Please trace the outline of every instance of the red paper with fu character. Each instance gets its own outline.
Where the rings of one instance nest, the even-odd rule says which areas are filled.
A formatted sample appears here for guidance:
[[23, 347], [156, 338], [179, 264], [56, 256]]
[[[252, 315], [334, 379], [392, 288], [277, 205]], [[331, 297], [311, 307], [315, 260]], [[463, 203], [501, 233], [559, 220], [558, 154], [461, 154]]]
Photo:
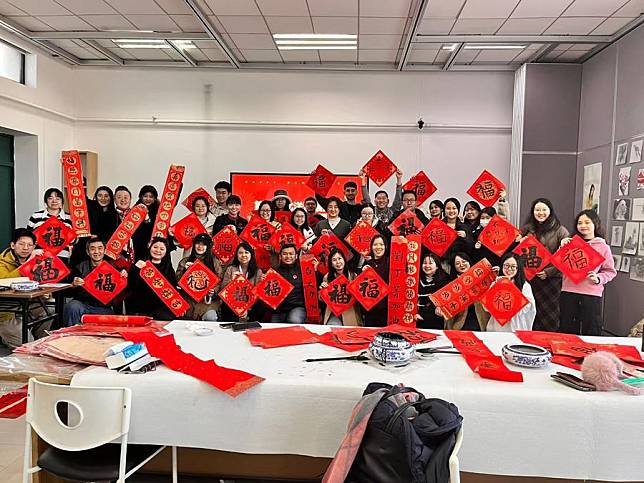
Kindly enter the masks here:
[[147, 209], [143, 204], [138, 204], [129, 211], [112, 236], [107, 243], [105, 252], [107, 256], [115, 260], [116, 260], [124, 249], [126, 249], [132, 236], [136, 230], [144, 221], [147, 213]]
[[487, 291], [482, 297], [481, 302], [486, 309], [496, 320], [502, 327], [527, 305], [529, 301], [512, 281], [506, 278], [499, 278]]
[[292, 212], [287, 210], [280, 210], [282, 211], [277, 211], [276, 210], [274, 218], [276, 222], [277, 221], [283, 226], [289, 224], [291, 220]]
[[173, 313], [177, 317], [183, 315], [190, 307], [189, 303], [183, 298], [175, 288], [159, 271], [150, 261], [146, 261], [144, 266], [140, 270], [140, 277], [155, 293], [159, 298]]
[[247, 241], [254, 249], [266, 247], [269, 243], [271, 238], [275, 232], [275, 227], [265, 220], [258, 216], [254, 215], [240, 234], [240, 238]]
[[400, 214], [387, 228], [396, 236], [420, 235], [425, 227], [420, 219], [416, 215], [414, 210], [408, 209]]
[[319, 164], [311, 174], [306, 184], [316, 193], [325, 198], [331, 189], [337, 177], [337, 176], [320, 164]]
[[37, 245], [53, 255], [57, 255], [76, 238], [75, 232], [56, 216], [50, 216], [45, 222], [34, 230], [37, 241]]
[[66, 187], [72, 227], [75, 233], [79, 237], [91, 236], [90, 227], [86, 196], [83, 181], [82, 166], [79, 151], [62, 151], [62, 158], [63, 170]]
[[193, 203], [196, 198], [204, 198], [207, 200], [209, 207], [215, 206], [216, 201], [210, 194], [207, 190], [201, 187], [194, 191], [190, 194], [189, 194], [187, 198], [183, 200], [182, 205], [191, 211], [193, 211]]
[[320, 296], [336, 317], [338, 317], [355, 303], [355, 298], [349, 290], [349, 281], [345, 275], [341, 274], [325, 287], [319, 291]]
[[214, 255], [225, 265], [227, 265], [234, 258], [235, 252], [238, 246], [242, 241], [237, 234], [235, 229], [230, 226], [226, 226], [213, 237], [213, 246], [212, 250]]
[[281, 228], [275, 231], [269, 240], [269, 244], [272, 246], [276, 253], [278, 253], [283, 245], [290, 244], [295, 245], [298, 251], [306, 240], [303, 234], [295, 228], [289, 223], [285, 224], [282, 224]]
[[482, 205], [488, 207], [493, 206], [499, 199], [501, 191], [505, 189], [505, 187], [503, 183], [486, 170], [484, 170], [481, 174], [467, 191], [468, 194]]
[[169, 169], [159, 207], [152, 231], [152, 238], [157, 237], [166, 237], [170, 224], [173, 212], [176, 206], [181, 188], [183, 178], [185, 171], [185, 166], [171, 165]]
[[589, 271], [594, 271], [604, 262], [605, 258], [580, 237], [575, 234], [570, 242], [560, 248], [552, 256], [551, 263], [575, 284], [579, 283], [587, 277]]
[[122, 276], [121, 273], [105, 260], [104, 260], [84, 278], [83, 290], [84, 289], [95, 298], [105, 305], [109, 304], [114, 298], [126, 288], [127, 284], [127, 277]]
[[522, 259], [524, 267], [524, 272], [527, 280], [532, 280], [536, 274], [544, 270], [544, 269], [550, 262], [551, 254], [546, 247], [542, 244], [532, 235], [526, 236], [512, 252], [516, 254]]
[[362, 169], [369, 179], [371, 179], [376, 185], [381, 186], [397, 171], [396, 165], [380, 150], [371, 157], [363, 167]]
[[70, 272], [69, 268], [65, 264], [59, 257], [45, 251], [43, 254], [35, 256], [30, 260], [21, 265], [18, 269], [21, 275], [27, 277], [31, 280], [41, 283], [56, 283], [66, 277]]
[[483, 229], [479, 235], [478, 240], [484, 246], [499, 257], [503, 255], [510, 246], [517, 238], [520, 234], [519, 230], [500, 216], [496, 215], [489, 221], [487, 226]]
[[196, 302], [201, 302], [206, 295], [220, 282], [220, 278], [202, 262], [197, 260], [188, 267], [177, 284]]
[[351, 259], [351, 254], [346, 246], [333, 232], [329, 231], [329, 232], [319, 237], [310, 249], [310, 253], [316, 257], [319, 261], [318, 269], [322, 274], [326, 274], [328, 270], [328, 256], [331, 250], [337, 248], [341, 250], [347, 260]]
[[349, 291], [366, 310], [370, 310], [372, 308], [386, 296], [388, 292], [388, 288], [387, 284], [372, 267], [368, 267], [359, 274], [349, 285]]
[[369, 223], [363, 220], [359, 220], [350, 232], [345, 238], [345, 241], [361, 255], [365, 256], [369, 255], [371, 242], [374, 237], [380, 233]]
[[293, 285], [273, 269], [269, 269], [266, 274], [264, 280], [259, 283], [255, 288], [255, 293], [257, 298], [265, 303], [274, 310], [278, 307], [293, 289]]
[[421, 235], [421, 240], [424, 246], [440, 257], [444, 256], [444, 255], [458, 236], [455, 230], [438, 218], [432, 218], [423, 231]]
[[423, 204], [437, 189], [436, 187], [428, 177], [425, 172], [421, 170], [403, 185], [402, 190], [406, 191], [410, 190], [416, 192], [417, 207]]
[[223, 289], [219, 292], [219, 296], [238, 317], [241, 317], [248, 312], [257, 299], [255, 292], [255, 288], [251, 282], [243, 275], [239, 274]]
[[173, 235], [180, 245], [184, 248], [191, 248], [193, 239], [199, 234], [208, 233], [196, 214], [192, 213], [186, 216], [173, 225]]

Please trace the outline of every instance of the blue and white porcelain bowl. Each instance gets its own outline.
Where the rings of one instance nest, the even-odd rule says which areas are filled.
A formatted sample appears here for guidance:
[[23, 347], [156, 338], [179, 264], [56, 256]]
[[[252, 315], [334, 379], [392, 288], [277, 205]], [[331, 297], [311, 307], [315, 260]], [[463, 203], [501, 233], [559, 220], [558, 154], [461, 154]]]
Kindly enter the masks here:
[[374, 338], [369, 348], [370, 353], [375, 360], [388, 364], [395, 364], [397, 365], [409, 363], [415, 354], [415, 347], [405, 338], [399, 334], [391, 332], [380, 332]]
[[25, 281], [21, 282], [17, 282], [11, 283], [10, 288], [17, 292], [27, 292], [37, 290], [39, 287], [39, 283], [35, 281]]
[[540, 346], [529, 344], [511, 344], [503, 346], [502, 351], [502, 356], [510, 363], [518, 366], [530, 368], [539, 368], [544, 367], [549, 364], [552, 358], [552, 354], [547, 350]]

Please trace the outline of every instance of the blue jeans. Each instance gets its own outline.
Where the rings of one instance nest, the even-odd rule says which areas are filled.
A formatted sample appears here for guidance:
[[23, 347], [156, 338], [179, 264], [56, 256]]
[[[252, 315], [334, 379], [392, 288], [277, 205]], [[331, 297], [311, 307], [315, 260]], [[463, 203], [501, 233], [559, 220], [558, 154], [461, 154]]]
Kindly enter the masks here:
[[72, 300], [64, 306], [63, 313], [63, 326], [71, 326], [80, 324], [82, 315], [87, 314], [91, 314], [110, 315], [115, 313], [111, 307], [92, 306], [77, 300]]
[[304, 307], [295, 307], [287, 312], [273, 313], [271, 317], [271, 323], [282, 323], [301, 324], [306, 321], [306, 311]]

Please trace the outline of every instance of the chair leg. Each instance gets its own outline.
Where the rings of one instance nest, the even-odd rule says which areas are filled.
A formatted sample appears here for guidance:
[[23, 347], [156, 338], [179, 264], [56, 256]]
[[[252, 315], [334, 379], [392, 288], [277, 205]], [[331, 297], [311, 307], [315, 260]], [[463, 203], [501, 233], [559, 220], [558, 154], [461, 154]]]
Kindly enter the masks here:
[[177, 450], [176, 446], [172, 446], [171, 448], [172, 454], [172, 482], [174, 483], [178, 483], [178, 473], [177, 454]]

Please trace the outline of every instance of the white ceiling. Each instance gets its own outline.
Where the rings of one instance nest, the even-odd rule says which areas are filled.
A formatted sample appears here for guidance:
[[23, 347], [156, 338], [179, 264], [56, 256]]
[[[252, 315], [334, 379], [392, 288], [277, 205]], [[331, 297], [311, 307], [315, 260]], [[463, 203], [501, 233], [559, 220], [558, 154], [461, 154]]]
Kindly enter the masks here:
[[[193, 0], [225, 47], [212, 39], [189, 4], [192, 0], [0, 0], [0, 25], [17, 27], [27, 37], [39, 39], [40, 46], [73, 55], [65, 60], [82, 65], [103, 63], [137, 65], [137, 61], [164, 61], [171, 65], [266, 67], [286, 68], [299, 67], [338, 68], [423, 69], [455, 68], [471, 66], [512, 69], [526, 61], [582, 62], [589, 54], [613, 41], [628, 28], [639, 24], [644, 7], [644, 0]], [[271, 35], [279, 33], [311, 33], [358, 34], [358, 50], [302, 50], [278, 51]], [[157, 32], [157, 38], [177, 38], [186, 33], [193, 37], [197, 48], [185, 51], [189, 59], [172, 49], [121, 49], [107, 37], [94, 34], [109, 31], [128, 31], [131, 36], [142, 30]], [[472, 50], [461, 48], [468, 44], [487, 44], [495, 42], [500, 43], [511, 42], [527, 46], [522, 50]], [[444, 44], [454, 44], [454, 52], [442, 49]], [[120, 33], [114, 32], [112, 38], [120, 38]], [[415, 26], [415, 36], [408, 35]], [[235, 58], [231, 61], [226, 50]]]

